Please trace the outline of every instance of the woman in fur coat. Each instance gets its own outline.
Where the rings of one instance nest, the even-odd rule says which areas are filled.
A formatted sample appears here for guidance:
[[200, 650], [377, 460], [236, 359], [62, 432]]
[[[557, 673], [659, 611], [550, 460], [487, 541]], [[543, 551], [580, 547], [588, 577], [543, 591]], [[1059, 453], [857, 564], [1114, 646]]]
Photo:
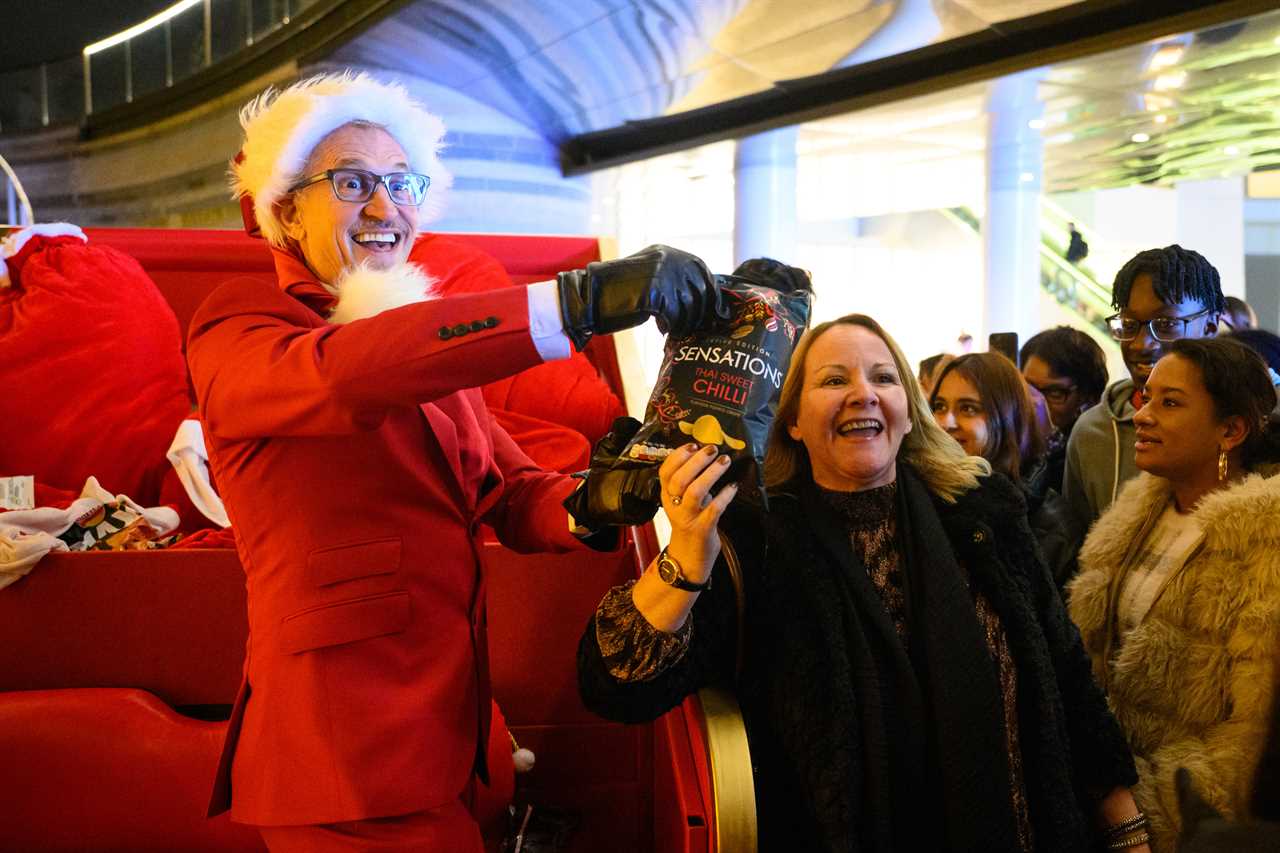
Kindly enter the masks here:
[[1280, 442], [1269, 416], [1277, 397], [1262, 360], [1240, 343], [1224, 338], [1176, 341], [1151, 372], [1137, 416], [1136, 463], [1142, 471], [1093, 528], [1080, 554], [1081, 572], [1069, 586], [1069, 613], [1079, 628], [1098, 677], [1134, 752], [1141, 780], [1133, 794], [1146, 814], [1156, 853], [1175, 850], [1182, 825], [1175, 777], [1185, 767], [1195, 792], [1230, 821], [1246, 818], [1276, 683], [1275, 653], [1280, 641]]

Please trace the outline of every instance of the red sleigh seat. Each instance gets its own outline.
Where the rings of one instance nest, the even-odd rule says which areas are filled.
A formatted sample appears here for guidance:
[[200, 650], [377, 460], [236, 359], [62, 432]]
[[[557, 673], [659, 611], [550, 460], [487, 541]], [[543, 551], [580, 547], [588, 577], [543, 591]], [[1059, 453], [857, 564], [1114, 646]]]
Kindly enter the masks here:
[[[243, 573], [233, 550], [51, 554], [25, 578], [0, 593], [0, 752], [10, 784], [0, 802], [0, 850], [260, 850], [257, 834], [226, 820], [201, 818], [225, 722], [205, 722], [174, 712], [207, 713], [209, 707], [230, 705], [239, 681], [246, 633]], [[577, 851], [697, 851], [754, 849], [754, 805], [740, 722], [720, 696], [692, 699], [652, 725], [624, 726], [597, 719], [580, 704], [576, 689], [575, 654], [580, 630], [606, 588], [635, 576], [656, 550], [652, 528], [636, 529], [637, 542], [618, 554], [518, 555], [491, 541], [481, 552], [487, 568], [494, 694], [516, 739], [537, 754], [537, 767], [519, 781], [522, 796], [533, 802], [579, 812], [583, 821], [571, 848]], [[92, 228], [88, 239], [132, 254], [152, 276], [184, 327], [211, 288], [234, 275], [275, 276], [264, 244], [239, 232]], [[458, 235], [498, 259], [517, 283], [536, 281], [599, 258], [598, 242], [590, 238]], [[619, 397], [623, 386], [611, 339], [595, 339], [587, 353]]]

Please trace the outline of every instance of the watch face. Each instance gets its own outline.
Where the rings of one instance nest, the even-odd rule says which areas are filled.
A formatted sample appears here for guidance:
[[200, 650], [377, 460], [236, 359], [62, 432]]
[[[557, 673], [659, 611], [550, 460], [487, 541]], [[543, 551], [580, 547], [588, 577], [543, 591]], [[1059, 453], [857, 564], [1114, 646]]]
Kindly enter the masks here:
[[664, 556], [659, 560], [657, 568], [660, 578], [669, 585], [674, 585], [678, 579], [678, 571], [675, 564]]

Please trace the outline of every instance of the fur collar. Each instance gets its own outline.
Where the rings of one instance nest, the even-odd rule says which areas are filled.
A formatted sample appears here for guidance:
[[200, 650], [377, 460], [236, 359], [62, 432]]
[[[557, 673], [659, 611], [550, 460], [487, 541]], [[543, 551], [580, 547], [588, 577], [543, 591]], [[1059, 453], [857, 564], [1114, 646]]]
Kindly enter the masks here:
[[436, 286], [437, 280], [429, 276], [414, 263], [407, 262], [385, 270], [373, 269], [362, 265], [345, 272], [334, 285], [322, 285], [338, 298], [335, 306], [327, 319], [330, 324], [341, 324], [374, 316], [386, 310], [437, 298]]
[[[1280, 526], [1273, 521], [1280, 516], [1280, 465], [1263, 465], [1243, 479], [1204, 497], [1191, 514], [1204, 532], [1206, 547], [1221, 549], [1246, 540], [1267, 539], [1280, 548]], [[1167, 480], [1144, 472], [1123, 486], [1115, 502], [1095, 524], [1080, 553], [1081, 565], [1112, 565], [1120, 562], [1152, 513], [1170, 498], [1172, 491]]]

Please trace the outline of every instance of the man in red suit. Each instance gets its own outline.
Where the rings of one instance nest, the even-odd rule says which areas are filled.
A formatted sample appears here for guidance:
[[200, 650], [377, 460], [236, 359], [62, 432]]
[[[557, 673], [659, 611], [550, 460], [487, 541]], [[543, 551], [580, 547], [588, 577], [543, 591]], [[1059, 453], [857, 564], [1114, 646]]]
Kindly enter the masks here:
[[437, 158], [444, 128], [400, 87], [345, 73], [314, 78], [258, 98], [241, 112], [245, 143], [233, 170], [237, 189], [275, 254], [278, 287], [247, 279], [229, 281], [209, 296], [192, 320], [187, 353], [215, 474], [228, 506], [247, 580], [250, 631], [244, 683], [234, 709], [210, 811], [258, 826], [271, 850], [481, 850], [480, 837], [463, 801], [474, 772], [482, 777], [490, 707], [483, 576], [474, 538], [480, 524], [492, 525], [503, 544], [521, 551], [569, 549], [609, 535], [564, 511], [575, 481], [537, 469], [493, 421], [476, 387], [581, 348], [591, 335], [616, 331], [656, 316], [664, 330], [689, 331], [720, 306], [714, 281], [698, 259], [663, 247], [533, 285], [435, 299], [431, 270], [406, 261], [422, 220], [436, 211], [449, 176]]

